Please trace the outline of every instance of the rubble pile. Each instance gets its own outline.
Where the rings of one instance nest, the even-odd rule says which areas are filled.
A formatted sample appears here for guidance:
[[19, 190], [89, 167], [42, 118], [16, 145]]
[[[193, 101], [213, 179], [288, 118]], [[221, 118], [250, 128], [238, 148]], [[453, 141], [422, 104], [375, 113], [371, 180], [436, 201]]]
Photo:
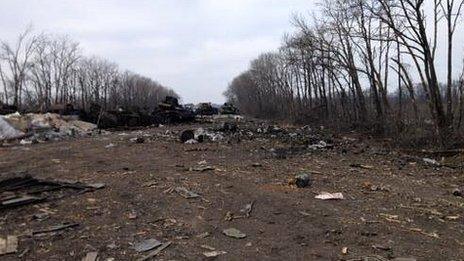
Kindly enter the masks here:
[[62, 116], [53, 113], [39, 114], [30, 113], [26, 114], [15, 113], [0, 117], [0, 141], [19, 139], [22, 137], [21, 144], [27, 144], [41, 142], [51, 140], [61, 140], [70, 137], [78, 137], [92, 134], [98, 127], [94, 124], [82, 121], [81, 121], [75, 116]]

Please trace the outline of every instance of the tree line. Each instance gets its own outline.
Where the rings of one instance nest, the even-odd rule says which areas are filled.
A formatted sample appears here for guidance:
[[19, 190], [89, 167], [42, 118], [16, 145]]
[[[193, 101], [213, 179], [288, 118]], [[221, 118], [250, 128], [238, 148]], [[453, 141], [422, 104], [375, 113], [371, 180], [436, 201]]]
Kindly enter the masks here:
[[[417, 136], [428, 138], [434, 134], [442, 145], [449, 146], [456, 141], [455, 137], [464, 132], [464, 63], [455, 68], [456, 54], [456, 49], [462, 50], [463, 44], [454, 45], [455, 32], [463, 30], [461, 17], [464, 0], [325, 0], [320, 5], [321, 16], [309, 19], [295, 14], [292, 20], [296, 32], [286, 35], [279, 51], [263, 54], [251, 62], [249, 69], [238, 76], [230, 84], [224, 95], [245, 113], [257, 117], [290, 120], [303, 123], [319, 122], [342, 128], [364, 128], [382, 134], [403, 134], [410, 137]], [[446, 75], [440, 75], [439, 61], [446, 61]], [[437, 50], [445, 51], [446, 57], [437, 57]]]
[[178, 97], [176, 93], [172, 90], [151, 79], [129, 71], [120, 70], [118, 65], [103, 58], [95, 57], [86, 57], [80, 48], [79, 43], [66, 36], [46, 34], [36, 34], [29, 29], [19, 35], [15, 42], [10, 43], [4, 40], [0, 40], [0, 103], [13, 105], [22, 111], [35, 111], [44, 112], [56, 105], [71, 104], [76, 108], [83, 110], [89, 110], [90, 106], [97, 105], [106, 110], [112, 110], [121, 108], [128, 109], [138, 108], [143, 109], [152, 109], [167, 95]]

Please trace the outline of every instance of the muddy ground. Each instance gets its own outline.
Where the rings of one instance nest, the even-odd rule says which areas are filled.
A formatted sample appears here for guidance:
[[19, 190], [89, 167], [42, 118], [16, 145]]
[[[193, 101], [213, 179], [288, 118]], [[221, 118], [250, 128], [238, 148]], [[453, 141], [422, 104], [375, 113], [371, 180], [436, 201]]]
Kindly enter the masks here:
[[[218, 256], [216, 260], [388, 260], [400, 257], [410, 257], [419, 260], [464, 260], [464, 198], [452, 195], [453, 188], [464, 185], [464, 174], [463, 170], [424, 164], [418, 159], [390, 149], [379, 141], [373, 141], [361, 135], [340, 135], [333, 138], [334, 147], [294, 152], [294, 145], [274, 135], [257, 138], [228, 138], [224, 141], [184, 144], [176, 140], [177, 131], [189, 128], [207, 127], [215, 124], [203, 124], [171, 126], [133, 131], [121, 131], [103, 135], [25, 146], [0, 147], [0, 173], [25, 172], [40, 178], [76, 180], [89, 183], [106, 183], [106, 188], [83, 194], [71, 194], [61, 199], [17, 208], [0, 210], [0, 236], [19, 235], [19, 247], [16, 253], [0, 256], [0, 260], [80, 260], [89, 252], [98, 252], [100, 260], [136, 260], [150, 252], [139, 253], [134, 250], [133, 243], [152, 238], [172, 244], [157, 255], [157, 260], [207, 260], [203, 253], [214, 250], [227, 252]], [[78, 223], [79, 226], [51, 233], [31, 235], [30, 231], [42, 229], [65, 222]], [[290, 180], [299, 173], [311, 173], [312, 185], [305, 188], [296, 188]], [[314, 199], [320, 192], [342, 192], [345, 199], [333, 201]], [[246, 235], [242, 240], [225, 236], [222, 231], [234, 227]], [[186, 199], [175, 191], [178, 186], [199, 194], [198, 198]], [[244, 209], [251, 202], [254, 206], [248, 218]], [[144, 137], [144, 143], [129, 141], [134, 137]], [[198, 171], [208, 165], [215, 170]]]

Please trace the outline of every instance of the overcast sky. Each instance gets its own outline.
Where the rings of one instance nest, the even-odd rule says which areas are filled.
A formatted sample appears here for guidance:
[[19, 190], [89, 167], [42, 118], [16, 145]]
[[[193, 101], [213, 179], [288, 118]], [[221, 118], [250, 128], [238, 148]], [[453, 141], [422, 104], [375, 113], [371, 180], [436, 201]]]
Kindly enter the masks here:
[[222, 94], [233, 77], [246, 69], [251, 59], [263, 52], [273, 50], [279, 47], [284, 33], [291, 31], [290, 16], [295, 12], [309, 14], [314, 7], [314, 0], [105, 0], [0, 0], [0, 38], [11, 40], [30, 23], [34, 26], [34, 31], [67, 34], [80, 43], [85, 54], [101, 56], [119, 64], [122, 69], [127, 69], [148, 76], [173, 89], [180, 94], [185, 102], [199, 102], [203, 101], [224, 102]]

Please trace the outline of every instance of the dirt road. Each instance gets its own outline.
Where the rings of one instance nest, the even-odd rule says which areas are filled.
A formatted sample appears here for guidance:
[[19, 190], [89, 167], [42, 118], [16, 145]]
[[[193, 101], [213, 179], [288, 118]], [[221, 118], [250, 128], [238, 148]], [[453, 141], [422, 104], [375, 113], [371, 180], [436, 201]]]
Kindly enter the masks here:
[[[418, 260], [464, 260], [464, 198], [453, 196], [451, 192], [455, 186], [464, 185], [464, 172], [446, 167], [440, 168], [409, 160], [382, 147], [380, 143], [367, 143], [358, 137], [354, 139], [339, 137], [334, 141], [334, 149], [315, 149], [277, 155], [275, 148], [290, 145], [272, 135], [267, 138], [231, 139], [225, 141], [183, 144], [175, 140], [176, 131], [200, 126], [184, 125], [180, 126], [148, 129], [134, 132], [129, 131], [65, 141], [14, 147], [0, 147], [0, 173], [24, 171], [39, 178], [65, 179], [93, 183], [106, 183], [106, 188], [83, 194], [74, 194], [61, 199], [12, 209], [0, 210], [0, 236], [19, 235], [19, 245], [16, 253], [0, 256], [0, 260], [80, 260], [89, 252], [97, 252], [101, 260], [136, 260], [150, 252], [139, 253], [133, 248], [136, 242], [151, 239], [173, 243], [157, 255], [158, 260], [207, 260], [203, 252], [224, 251], [216, 260], [360, 260], [371, 255], [373, 260], [388, 260], [400, 257], [412, 257]], [[63, 222], [78, 223], [78, 227], [31, 236], [30, 231], [43, 229]], [[288, 183], [298, 173], [310, 173], [312, 185], [305, 188], [298, 188]], [[327, 201], [314, 198], [321, 192], [342, 192], [345, 200]], [[224, 229], [235, 228], [247, 236], [241, 239], [232, 238], [222, 234]], [[182, 196], [177, 188], [184, 188], [200, 196], [188, 199]], [[144, 137], [144, 143], [129, 141], [134, 137]]]

